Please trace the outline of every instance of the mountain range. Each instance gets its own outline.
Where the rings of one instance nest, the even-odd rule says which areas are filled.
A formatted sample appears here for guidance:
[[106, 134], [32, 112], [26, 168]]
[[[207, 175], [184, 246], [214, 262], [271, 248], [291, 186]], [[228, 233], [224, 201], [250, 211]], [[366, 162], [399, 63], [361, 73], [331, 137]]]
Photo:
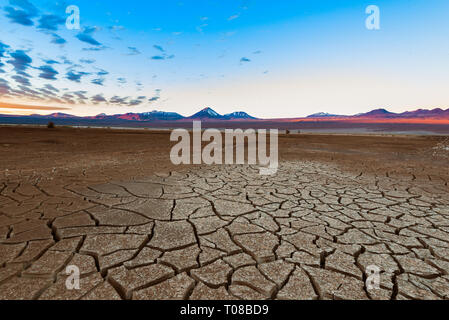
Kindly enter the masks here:
[[34, 119], [55, 119], [88, 120], [93, 121], [97, 120], [110, 121], [134, 121], [141, 122], [188, 121], [197, 120], [214, 122], [225, 121], [316, 121], [354, 121], [393, 122], [396, 120], [402, 122], [409, 120], [415, 122], [418, 120], [439, 121], [444, 121], [449, 123], [449, 109], [445, 110], [439, 108], [431, 110], [420, 109], [401, 113], [394, 113], [384, 109], [378, 109], [365, 113], [357, 114], [352, 116], [331, 114], [322, 112], [313, 114], [307, 117], [299, 118], [265, 119], [258, 119], [242, 111], [221, 115], [211, 108], [207, 107], [191, 116], [186, 117], [174, 112], [155, 111], [140, 113], [131, 113], [111, 115], [101, 114], [95, 116], [81, 117], [63, 113], [55, 113], [48, 115], [41, 115], [35, 114], [27, 116], [21, 116], [1, 115], [1, 117], [8, 117]]
[[27, 117], [55, 119], [83, 119], [112, 120], [114, 119], [134, 121], [167, 121], [190, 120], [200, 120], [204, 121], [211, 120], [215, 120], [219, 121], [226, 120], [257, 120], [257, 118], [251, 116], [245, 112], [240, 111], [222, 115], [218, 113], [211, 108], [207, 107], [189, 117], [185, 117], [177, 113], [173, 112], [154, 111], [141, 113], [131, 113], [111, 115], [101, 114], [95, 116], [81, 117], [63, 113], [55, 113], [47, 115], [42, 115], [34, 114]]

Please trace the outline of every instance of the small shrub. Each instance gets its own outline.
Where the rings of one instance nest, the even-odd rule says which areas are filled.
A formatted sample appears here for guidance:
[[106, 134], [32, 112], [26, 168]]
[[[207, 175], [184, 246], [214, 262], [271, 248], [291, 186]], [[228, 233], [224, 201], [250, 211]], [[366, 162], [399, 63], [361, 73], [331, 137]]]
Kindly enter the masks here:
[[56, 128], [55, 127], [55, 124], [53, 122], [49, 122], [47, 125], [47, 128], [52, 129]]

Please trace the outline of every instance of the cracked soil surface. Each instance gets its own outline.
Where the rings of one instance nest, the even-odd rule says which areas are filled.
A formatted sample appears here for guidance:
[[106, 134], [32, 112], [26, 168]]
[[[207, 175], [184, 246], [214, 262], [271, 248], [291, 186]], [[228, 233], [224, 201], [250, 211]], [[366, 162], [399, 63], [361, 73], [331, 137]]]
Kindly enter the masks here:
[[[388, 162], [400, 161], [394, 167], [384, 170], [382, 160], [370, 155], [370, 160], [361, 156], [354, 162], [345, 162], [345, 155], [354, 160], [354, 153], [345, 149], [342, 157], [332, 151], [318, 159], [314, 150], [308, 158], [283, 155], [279, 172], [272, 176], [260, 176], [255, 166], [201, 166], [144, 175], [132, 171], [116, 174], [98, 169], [113, 166], [100, 162], [102, 156], [97, 154], [93, 165], [89, 169], [81, 159], [79, 164], [30, 168], [30, 162], [4, 171], [0, 183], [0, 299], [191, 299], [196, 300], [219, 299], [383, 299], [449, 299], [449, 197], [447, 161], [428, 169], [411, 160], [401, 167], [405, 152]], [[66, 266], [78, 266], [81, 275], [79, 291], [66, 289]], [[366, 286], [368, 266], [377, 266], [380, 271], [380, 286], [376, 290]], [[120, 168], [136, 166], [134, 162], [125, 161], [127, 153], [114, 156]]]

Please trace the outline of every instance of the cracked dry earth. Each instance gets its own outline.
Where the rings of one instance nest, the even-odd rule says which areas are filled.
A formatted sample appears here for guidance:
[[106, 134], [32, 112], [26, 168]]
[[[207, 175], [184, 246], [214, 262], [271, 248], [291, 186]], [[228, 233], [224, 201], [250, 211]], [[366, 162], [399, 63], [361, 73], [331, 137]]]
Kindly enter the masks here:
[[[449, 195], [447, 185], [440, 181], [401, 177], [352, 174], [330, 164], [304, 161], [284, 162], [276, 176], [260, 177], [256, 168], [239, 166], [202, 167], [183, 173], [159, 174], [142, 180], [110, 182], [106, 184], [87, 186], [72, 184], [62, 187], [52, 184], [3, 183], [0, 188], [0, 299], [255, 299], [449, 299]], [[76, 265], [81, 272], [80, 290], [66, 290], [66, 266]], [[381, 269], [379, 289], [367, 289], [365, 269], [373, 264]]]

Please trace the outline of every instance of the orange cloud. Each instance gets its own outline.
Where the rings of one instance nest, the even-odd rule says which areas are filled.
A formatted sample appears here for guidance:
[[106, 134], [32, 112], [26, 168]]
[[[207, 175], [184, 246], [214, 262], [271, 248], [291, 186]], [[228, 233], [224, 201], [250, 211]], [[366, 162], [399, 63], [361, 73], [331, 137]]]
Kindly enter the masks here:
[[56, 111], [71, 110], [71, 108], [59, 107], [39, 106], [22, 105], [6, 103], [0, 102], [0, 109], [6, 109], [25, 110], [35, 110], [52, 111]]

